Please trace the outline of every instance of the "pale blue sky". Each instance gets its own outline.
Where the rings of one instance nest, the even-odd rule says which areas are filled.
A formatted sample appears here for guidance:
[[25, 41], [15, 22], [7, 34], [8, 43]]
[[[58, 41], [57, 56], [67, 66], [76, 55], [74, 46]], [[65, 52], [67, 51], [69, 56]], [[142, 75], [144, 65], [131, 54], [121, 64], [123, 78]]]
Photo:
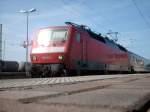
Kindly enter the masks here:
[[[38, 10], [29, 16], [29, 36], [32, 40], [32, 35], [37, 29], [42, 27], [60, 25], [64, 25], [64, 22], [69, 21], [74, 22], [80, 24], [84, 24], [88, 26], [93, 30], [100, 33], [105, 34], [110, 30], [119, 32], [118, 39], [119, 39], [118, 43], [120, 43], [126, 47], [130, 50], [140, 55], [150, 59], [150, 0], [0, 0], [0, 21], [3, 25], [3, 40], [6, 40], [5, 59], [8, 60], [12, 60], [25, 61], [25, 49], [20, 46], [26, 38], [26, 16], [18, 11], [22, 9], [28, 9], [35, 8]], [[143, 19], [134, 4], [134, 1], [142, 13], [145, 19]]]

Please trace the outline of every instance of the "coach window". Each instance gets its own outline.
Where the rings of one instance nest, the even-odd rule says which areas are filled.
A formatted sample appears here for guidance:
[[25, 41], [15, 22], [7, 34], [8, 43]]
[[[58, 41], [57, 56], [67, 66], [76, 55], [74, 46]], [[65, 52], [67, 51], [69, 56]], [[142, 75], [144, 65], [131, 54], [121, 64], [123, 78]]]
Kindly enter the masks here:
[[142, 60], [141, 64], [144, 66], [144, 60]]
[[80, 33], [77, 33], [76, 37], [76, 41], [79, 42], [80, 42], [81, 36], [80, 38]]

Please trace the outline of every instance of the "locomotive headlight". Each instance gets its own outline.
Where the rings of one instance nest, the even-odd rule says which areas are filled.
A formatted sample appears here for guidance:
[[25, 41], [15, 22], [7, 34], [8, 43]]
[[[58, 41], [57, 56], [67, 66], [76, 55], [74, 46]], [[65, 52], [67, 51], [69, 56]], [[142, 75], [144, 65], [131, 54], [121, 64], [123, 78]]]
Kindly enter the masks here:
[[37, 57], [36, 56], [32, 56], [32, 60], [35, 61], [37, 60]]
[[58, 57], [59, 60], [63, 60], [64, 58], [64, 56], [60, 55]]

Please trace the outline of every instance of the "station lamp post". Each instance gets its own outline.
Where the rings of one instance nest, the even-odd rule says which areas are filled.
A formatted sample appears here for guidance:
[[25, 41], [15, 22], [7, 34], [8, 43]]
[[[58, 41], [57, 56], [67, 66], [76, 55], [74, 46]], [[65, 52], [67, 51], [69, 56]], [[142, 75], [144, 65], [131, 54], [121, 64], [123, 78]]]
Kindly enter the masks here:
[[24, 44], [26, 45], [24, 45], [26, 49], [26, 60], [25, 67], [26, 75], [29, 75], [28, 72], [29, 74], [28, 69], [28, 58], [29, 44], [28, 32], [29, 22], [29, 14], [36, 11], [36, 10], [37, 9], [33, 8], [29, 10], [21, 10], [18, 12], [23, 13], [27, 14], [26, 15], [26, 42]]

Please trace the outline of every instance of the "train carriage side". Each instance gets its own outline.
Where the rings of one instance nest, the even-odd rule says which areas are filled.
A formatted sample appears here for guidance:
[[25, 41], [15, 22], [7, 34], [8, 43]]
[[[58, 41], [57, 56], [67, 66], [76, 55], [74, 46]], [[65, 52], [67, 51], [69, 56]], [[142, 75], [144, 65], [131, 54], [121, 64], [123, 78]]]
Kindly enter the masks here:
[[99, 34], [97, 34], [89, 29], [87, 29], [81, 25], [71, 24], [66, 26], [52, 27], [45, 28], [38, 31], [36, 38], [33, 42], [31, 53], [32, 69], [36, 75], [38, 70], [40, 74], [49, 76], [50, 75], [55, 76], [55, 72], [57, 72], [59, 76], [64, 73], [64, 75], [69, 75], [70, 71], [76, 71], [78, 75], [79, 74], [83, 71], [138, 71], [145, 71], [145, 70], [149, 71], [150, 69], [150, 61], [133, 53], [128, 51], [122, 46], [107, 38], [105, 38]]
[[135, 72], [150, 72], [150, 60], [147, 59], [136, 54], [132, 52], [129, 52], [130, 59], [130, 63], [132, 67], [132, 71]]
[[99, 70], [106, 71], [104, 70], [113, 71], [128, 71], [130, 70], [130, 66], [128, 54], [126, 50], [121, 49], [121, 46], [118, 45], [108, 39], [106, 39], [100, 35], [96, 34], [91, 31], [79, 28], [75, 28], [74, 31], [74, 38], [72, 38], [72, 42], [70, 52], [70, 65], [72, 65], [72, 67], [70, 68], [77, 70], [77, 72], [89, 70]]

